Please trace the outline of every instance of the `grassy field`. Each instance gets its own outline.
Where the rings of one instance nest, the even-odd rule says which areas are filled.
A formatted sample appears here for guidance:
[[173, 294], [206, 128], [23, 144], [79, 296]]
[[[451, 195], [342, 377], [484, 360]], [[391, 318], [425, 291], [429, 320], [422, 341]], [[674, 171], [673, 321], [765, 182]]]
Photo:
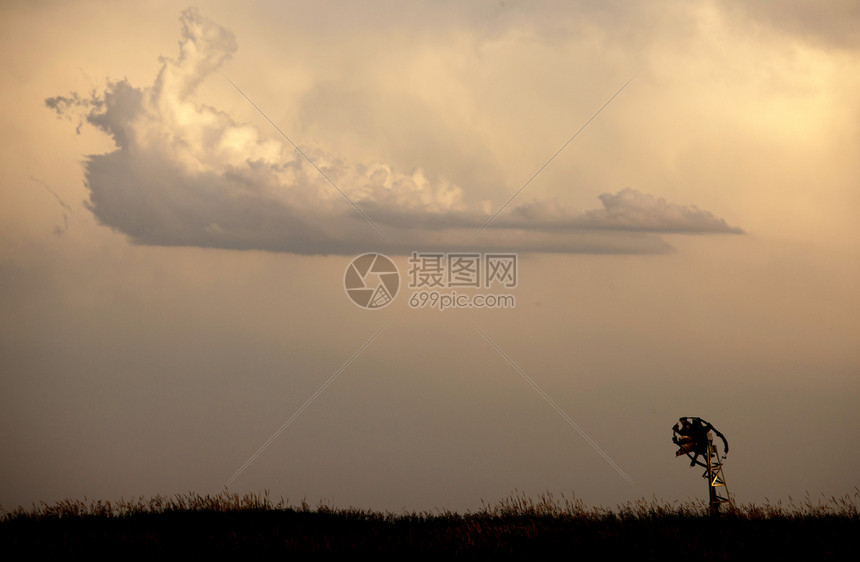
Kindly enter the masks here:
[[222, 553], [293, 554], [355, 553], [414, 554], [464, 558], [560, 554], [567, 558], [588, 559], [623, 553], [642, 559], [717, 559], [760, 556], [767, 560], [807, 558], [856, 559], [860, 540], [859, 490], [849, 496], [739, 506], [718, 517], [708, 516], [706, 502], [670, 503], [642, 500], [613, 508], [587, 507], [579, 500], [545, 494], [533, 499], [519, 493], [475, 512], [460, 514], [446, 511], [396, 514], [301, 504], [292, 506], [283, 500], [272, 502], [266, 494], [241, 496], [224, 492], [217, 496], [184, 495], [114, 502], [66, 500], [55, 504], [0, 511], [0, 556], [69, 555], [151, 556], [165, 554], [201, 555]]

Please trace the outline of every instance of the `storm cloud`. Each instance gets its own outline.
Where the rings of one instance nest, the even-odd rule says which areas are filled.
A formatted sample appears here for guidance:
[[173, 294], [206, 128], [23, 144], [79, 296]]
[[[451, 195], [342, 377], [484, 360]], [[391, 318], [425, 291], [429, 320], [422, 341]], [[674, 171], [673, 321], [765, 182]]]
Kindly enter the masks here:
[[265, 250], [303, 254], [348, 254], [375, 247], [394, 254], [426, 249], [442, 251], [478, 247], [523, 251], [581, 253], [660, 253], [670, 249], [660, 233], [741, 233], [740, 229], [697, 207], [680, 205], [629, 188], [599, 196], [603, 208], [584, 211], [571, 210], [559, 201], [516, 201], [491, 220], [494, 214], [466, 206], [463, 188], [445, 180], [430, 181], [422, 170], [401, 171], [386, 163], [353, 163], [316, 148], [298, 149], [284, 139], [267, 137], [252, 125], [238, 122], [225, 112], [192, 100], [200, 83], [220, 70], [238, 49], [234, 34], [190, 9], [182, 13], [179, 57], [161, 59], [162, 65], [151, 86], [138, 88], [126, 80], [110, 81], [103, 91], [84, 96], [74, 93], [44, 100], [61, 118], [86, 122], [112, 137], [116, 151], [88, 156], [84, 165], [90, 209], [100, 223], [127, 235], [135, 244]]

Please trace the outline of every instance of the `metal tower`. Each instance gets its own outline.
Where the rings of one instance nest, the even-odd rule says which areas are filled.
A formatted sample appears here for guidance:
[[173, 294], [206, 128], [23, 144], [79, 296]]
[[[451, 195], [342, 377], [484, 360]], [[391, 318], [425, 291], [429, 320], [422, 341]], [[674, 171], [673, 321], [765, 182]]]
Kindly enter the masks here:
[[[713, 434], [709, 431], [707, 434], [707, 465], [706, 472], [702, 475], [708, 480], [709, 486], [709, 510], [712, 516], [720, 514], [720, 505], [727, 504], [732, 509], [734, 506], [725, 481], [722, 464], [722, 458], [717, 448], [713, 442]], [[718, 488], [722, 486], [724, 495], [720, 495]]]
[[[673, 441], [679, 448], [676, 452], [676, 456], [687, 455], [691, 460], [690, 467], [698, 465], [705, 468], [703, 476], [708, 482], [709, 510], [712, 515], [719, 515], [721, 505], [726, 504], [730, 507], [734, 506], [725, 481], [722, 464], [729, 447], [727, 441], [723, 435], [707, 421], [697, 417], [681, 417], [673, 428]], [[714, 434], [721, 438], [724, 446], [722, 456], [713, 441]], [[699, 461], [700, 455], [704, 460]]]

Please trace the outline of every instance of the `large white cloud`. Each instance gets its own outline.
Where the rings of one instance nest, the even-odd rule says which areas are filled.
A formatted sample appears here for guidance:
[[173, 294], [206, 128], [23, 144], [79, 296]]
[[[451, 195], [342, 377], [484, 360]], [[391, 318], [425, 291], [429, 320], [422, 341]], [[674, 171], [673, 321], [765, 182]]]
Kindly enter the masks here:
[[49, 98], [45, 103], [64, 117], [76, 115], [110, 135], [118, 148], [112, 152], [87, 157], [86, 180], [90, 193], [89, 207], [101, 223], [128, 235], [134, 243], [265, 250], [301, 253], [350, 253], [375, 247], [393, 253], [430, 249], [439, 251], [479, 246], [524, 251], [639, 253], [667, 251], [668, 245], [655, 234], [670, 232], [697, 233], [740, 233], [712, 214], [692, 206], [676, 205], [631, 189], [600, 196], [604, 208], [583, 212], [570, 211], [557, 202], [525, 202], [503, 210], [473, 242], [473, 236], [493, 215], [466, 207], [462, 189], [445, 181], [430, 182], [419, 168], [406, 174], [385, 164], [350, 163], [317, 149], [302, 149], [316, 165], [312, 165], [289, 142], [267, 138], [251, 125], [239, 123], [223, 111], [194, 102], [192, 95], [201, 82], [220, 68], [237, 50], [234, 34], [190, 9], [181, 14], [182, 34], [178, 59], [163, 58], [161, 68], [151, 87], [136, 87], [124, 80], [109, 83], [104, 91], [84, 98], [76, 94]]

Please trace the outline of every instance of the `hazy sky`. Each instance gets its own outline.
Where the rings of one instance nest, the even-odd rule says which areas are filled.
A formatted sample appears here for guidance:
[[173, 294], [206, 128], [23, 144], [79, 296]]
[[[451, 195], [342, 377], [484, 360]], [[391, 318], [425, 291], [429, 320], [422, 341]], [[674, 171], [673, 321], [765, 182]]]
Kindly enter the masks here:
[[[860, 427], [860, 220], [860, 6], [855, 2], [565, 2], [205, 2], [12, 2], [0, 8], [3, 68], [0, 239], [0, 507], [73, 497], [112, 499], [188, 492], [217, 493], [232, 476], [229, 489], [384, 510], [474, 509], [520, 490], [532, 495], [549, 491], [608, 506], [645, 496], [673, 501], [706, 495], [701, 471], [674, 457], [670, 428], [680, 416], [704, 416], [725, 434], [732, 448], [725, 467], [729, 488], [739, 502], [856, 491]], [[410, 308], [410, 253], [516, 253], [518, 274], [514, 308], [441, 310]], [[388, 307], [368, 311], [352, 303], [343, 286], [350, 260], [366, 251], [390, 255], [400, 271], [400, 290]], [[328, 385], [241, 473], [235, 474], [328, 380]], [[543, 391], [582, 433], [554, 409], [527, 379]]]

